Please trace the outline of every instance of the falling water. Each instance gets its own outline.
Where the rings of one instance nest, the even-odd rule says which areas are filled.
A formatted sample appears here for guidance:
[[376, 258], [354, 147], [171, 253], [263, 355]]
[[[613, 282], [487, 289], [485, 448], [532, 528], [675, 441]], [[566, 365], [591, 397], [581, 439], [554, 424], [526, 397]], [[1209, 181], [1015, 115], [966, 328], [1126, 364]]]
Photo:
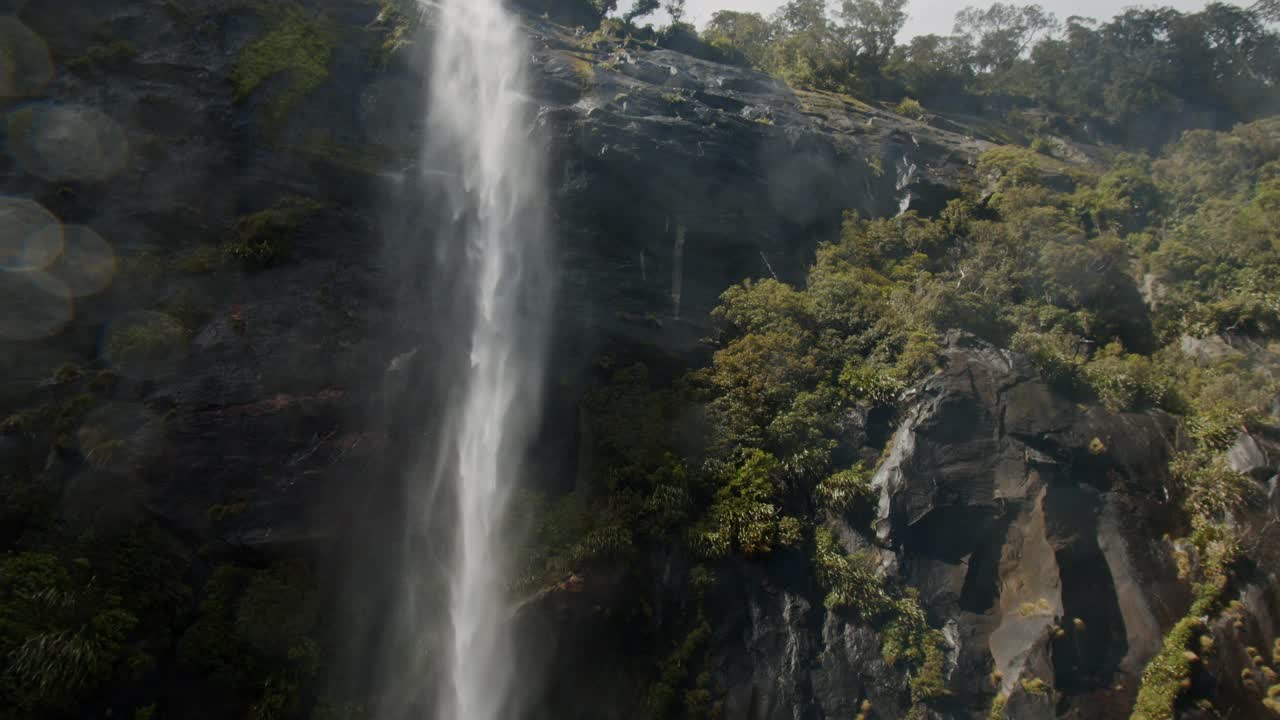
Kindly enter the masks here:
[[[447, 617], [410, 621], [407, 633], [422, 633], [418, 650], [435, 656], [431, 663], [440, 679], [433, 703], [438, 720], [505, 720], [518, 714], [507, 582], [511, 576], [507, 549], [516, 545], [509, 531], [508, 507], [538, 415], [549, 301], [543, 168], [524, 66], [529, 56], [524, 30], [500, 0], [419, 0], [432, 23], [432, 54], [423, 59], [428, 82], [427, 110], [421, 184], [430, 197], [443, 196], [444, 213], [435, 232], [443, 261], [435, 283], [452, 288], [444, 314], [457, 329], [441, 347], [458, 346], [456, 361], [441, 364], [451, 376], [438, 379], [449, 391], [433, 457], [410, 470], [409, 482], [431, 485], [431, 496], [454, 504], [446, 545], [451, 549], [443, 571], [447, 576]], [[440, 520], [439, 509], [422, 509], [422, 517]], [[414, 568], [412, 556], [405, 564], [409, 574], [429, 571]]]
[[918, 170], [917, 166], [904, 156], [897, 165], [897, 177], [895, 187], [900, 196], [899, 201], [899, 215], [905, 214], [910, 209], [910, 205], [914, 197], [910, 187], [916, 178]]

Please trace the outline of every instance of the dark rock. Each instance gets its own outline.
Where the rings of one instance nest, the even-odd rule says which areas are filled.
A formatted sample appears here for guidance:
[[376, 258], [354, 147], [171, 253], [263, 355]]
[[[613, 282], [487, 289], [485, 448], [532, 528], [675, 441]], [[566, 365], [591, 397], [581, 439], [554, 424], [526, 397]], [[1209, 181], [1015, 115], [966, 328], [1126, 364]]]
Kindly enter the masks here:
[[[950, 337], [944, 370], [923, 385], [873, 483], [882, 491], [877, 534], [895, 553], [909, 583], [918, 586], [935, 622], [957, 625], [961, 666], [988, 666], [1001, 673], [1006, 692], [1038, 679], [1064, 695], [1064, 702], [1085, 712], [1118, 685], [1134, 688], [1145, 662], [1156, 652], [1169, 619], [1164, 610], [1173, 598], [1185, 597], [1168, 557], [1152, 549], [1149, 538], [1158, 536], [1174, 423], [1163, 415], [1112, 415], [1078, 407], [1046, 388], [1023, 358], [956, 336]], [[1043, 717], [1047, 707], [1039, 697], [1015, 692], [1009, 697], [1009, 717]], [[990, 694], [970, 673], [954, 688], [961, 694]]]
[[1246, 433], [1240, 433], [1235, 443], [1227, 452], [1227, 462], [1233, 470], [1261, 482], [1265, 482], [1280, 471], [1280, 447], [1265, 439]]

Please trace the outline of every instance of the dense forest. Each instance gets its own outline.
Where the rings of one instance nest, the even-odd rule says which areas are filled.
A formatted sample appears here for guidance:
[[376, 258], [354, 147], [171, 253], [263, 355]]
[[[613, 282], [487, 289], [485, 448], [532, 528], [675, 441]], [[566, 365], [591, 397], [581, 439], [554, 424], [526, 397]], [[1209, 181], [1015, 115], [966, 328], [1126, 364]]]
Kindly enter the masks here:
[[[794, 86], [847, 92], [859, 97], [902, 100], [908, 114], [925, 112], [913, 103], [950, 110], [977, 102], [998, 102], [1051, 111], [1057, 132], [1074, 132], [1110, 140], [1135, 149], [1154, 151], [1184, 130], [1199, 127], [1222, 129], [1276, 112], [1274, 86], [1280, 67], [1280, 48], [1269, 24], [1277, 18], [1277, 9], [1264, 3], [1251, 8], [1214, 2], [1198, 12], [1184, 13], [1168, 8], [1131, 8], [1109, 20], [1074, 16], [1061, 20], [1037, 5], [996, 4], [960, 10], [951, 36], [925, 35], [898, 42], [909, 9], [906, 0], [790, 0], [768, 19], [756, 13], [717, 11], [701, 31], [680, 22], [682, 2], [667, 8], [676, 21], [661, 31], [672, 39], [697, 36], [723, 59], [742, 62], [784, 78]], [[628, 22], [657, 9], [656, 2], [636, 4], [623, 21]], [[1021, 122], [1046, 122], [1041, 117]]]
[[[1186, 595], [1134, 687], [1097, 690], [1102, 716], [1149, 720], [1280, 715], [1280, 639], [1250, 640], [1246, 667], [1229, 666], [1244, 694], [1220, 693], [1207, 677], [1223, 620], [1244, 630], [1241, 588], [1280, 570], [1273, 505], [1275, 458], [1246, 471], [1231, 459], [1246, 437], [1274, 444], [1280, 430], [1280, 32], [1280, 6], [1212, 4], [1197, 12], [1135, 7], [1109, 19], [1057, 18], [1034, 4], [963, 8], [952, 35], [898, 39], [910, 8], [906, 0], [789, 0], [772, 16], [721, 10], [700, 30], [683, 22], [683, 2], [666, 5], [675, 22], [658, 30], [637, 25], [661, 3], [640, 1], [619, 17], [616, 0], [525, 4], [558, 12], [533, 23], [588, 17], [599, 26], [555, 30], [575, 49], [682, 53], [789, 87], [874, 105], [914, 129], [981, 115], [989, 142], [939, 208], [875, 217], [846, 208], [833, 235], [794, 239], [814, 248], [798, 278], [764, 272], [726, 288], [708, 318], [709, 336], [686, 365], [621, 345], [596, 354], [581, 402], [581, 465], [571, 489], [523, 489], [515, 512], [531, 536], [517, 548], [516, 597], [539, 598], [615, 572], [678, 596], [662, 611], [641, 591], [591, 609], [633, 629], [650, 622], [637, 657], [640, 706], [599, 712], [598, 717], [732, 718], [716, 663], [717, 591], [740, 566], [768, 575], [780, 563], [815, 587], [827, 614], [875, 632], [877, 661], [898, 679], [904, 718], [1001, 717], [1020, 698], [1062, 698], [1049, 679], [976, 670], [983, 687], [956, 690], [949, 638], [917, 588], [885, 566], [890, 498], [880, 474], [955, 348], [990, 348], [1027, 360], [1044, 386], [1068, 405], [1115, 418], [1153, 417], [1171, 427], [1161, 534], [1149, 539], [1173, 560]], [[160, 510], [109, 512], [138, 478], [151, 477], [139, 434], [194, 442], [232, 413], [247, 433], [267, 432], [256, 418], [324, 401], [323, 392], [266, 395], [216, 409], [195, 390], [156, 392], [215, 324], [232, 343], [250, 335], [239, 296], [201, 305], [207, 295], [164, 291], [199, 278], [256, 277], [305, 258], [307, 233], [334, 205], [293, 196], [220, 224], [197, 252], [121, 252], [118, 281], [165, 313], [118, 333], [82, 332], [73, 355], [40, 351], [5, 335], [9, 366], [62, 360], [4, 390], [0, 439], [0, 719], [198, 717], [337, 720], [377, 717], [378, 697], [341, 681], [344, 626], [377, 611], [342, 594], [332, 554], [228, 544], [221, 533], [252, 508], [237, 493], [206, 499], [201, 533], [159, 519]], [[247, 45], [237, 55], [209, 40], [211, 21], [178, 2], [168, 5], [173, 25], [236, 67], [217, 87], [237, 113], [258, 92], [279, 92], [261, 113], [287, 113], [297, 99], [328, 82], [338, 10], [250, 9], [276, 29], [255, 35], [230, 22], [225, 36]], [[28, 70], [25, 24], [55, 24], [34, 3], [0, 20], [9, 153], [32, 133], [32, 90], [8, 81]], [[89, 47], [51, 54], [58, 71], [90, 83], [139, 71], [146, 48], [111, 35], [129, 28], [105, 21]], [[358, 64], [367, 73], [382, 73], [418, 21], [406, 5], [387, 0], [359, 30], [375, 36]], [[41, 203], [84, 210], [101, 178], [40, 185]], [[326, 321], [354, 333], [335, 278], [305, 282]], [[301, 440], [280, 461], [303, 467], [330, 438], [306, 409], [298, 411]], [[383, 156], [344, 154], [318, 140], [306, 146], [332, 165], [385, 166]], [[1049, 644], [1086, 634], [1085, 620], [1061, 615], [1047, 629]], [[1080, 463], [1105, 465], [1114, 440], [1098, 435]], [[859, 720], [891, 716], [864, 697], [855, 702]], [[30, 208], [7, 198], [2, 213], [28, 224]], [[0, 257], [8, 273], [18, 261], [6, 236]], [[334, 466], [356, 453], [354, 441], [332, 452]], [[1010, 718], [1053, 717], [1052, 704]], [[767, 118], [747, 123], [753, 133], [773, 131]]]

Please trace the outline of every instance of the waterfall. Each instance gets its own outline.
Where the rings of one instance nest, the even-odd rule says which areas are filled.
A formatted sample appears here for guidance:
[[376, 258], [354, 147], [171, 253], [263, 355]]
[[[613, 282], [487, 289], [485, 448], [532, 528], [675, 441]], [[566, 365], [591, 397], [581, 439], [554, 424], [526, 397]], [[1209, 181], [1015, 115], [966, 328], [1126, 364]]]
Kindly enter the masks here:
[[910, 209], [910, 205], [914, 197], [910, 187], [915, 181], [919, 168], [905, 156], [897, 163], [897, 177], [895, 185], [896, 191], [900, 194], [898, 215], [904, 214]]
[[[436, 428], [405, 468], [407, 548], [401, 561], [403, 592], [389, 630], [392, 705], [382, 715], [395, 720], [507, 720], [520, 714], [508, 585], [512, 576], [512, 549], [520, 546], [509, 522], [510, 504], [539, 416], [551, 297], [543, 154], [524, 68], [531, 54], [520, 20], [498, 0], [419, 0], [431, 36], [418, 60], [427, 88], [421, 168], [414, 189], [401, 198], [399, 212], [406, 217], [391, 271], [405, 276], [399, 310], [434, 343], [424, 385], [438, 388], [439, 400], [399, 398]], [[429, 283], [415, 277], [414, 258], [437, 267]], [[430, 318], [413, 304], [425, 293], [436, 298]]]

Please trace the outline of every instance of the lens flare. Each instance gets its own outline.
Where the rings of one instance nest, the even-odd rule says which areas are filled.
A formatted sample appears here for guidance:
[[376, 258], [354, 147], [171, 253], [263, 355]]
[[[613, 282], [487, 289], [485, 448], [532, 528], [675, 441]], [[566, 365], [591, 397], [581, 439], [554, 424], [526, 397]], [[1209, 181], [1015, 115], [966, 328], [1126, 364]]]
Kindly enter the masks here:
[[56, 217], [37, 203], [20, 198], [0, 198], [0, 271], [19, 272], [46, 269], [59, 258], [63, 251], [64, 237], [61, 225]]
[[73, 296], [79, 298], [94, 295], [108, 288], [111, 284], [117, 269], [116, 257], [112, 246], [92, 229], [84, 226], [68, 226], [63, 229], [64, 245], [61, 257], [51, 272], [64, 282]]
[[99, 110], [83, 106], [38, 105], [21, 108], [8, 115], [9, 151], [28, 173], [49, 181], [104, 181], [121, 172], [127, 164], [129, 153], [128, 140], [120, 125]]
[[47, 273], [35, 270], [27, 271], [0, 271], [0, 307], [5, 309], [0, 315], [0, 339], [26, 341], [48, 337], [59, 333], [73, 317], [73, 304], [70, 291], [62, 281]]
[[37, 95], [54, 78], [54, 67], [47, 45], [41, 37], [14, 16], [0, 16], [0, 98], [11, 99]]

